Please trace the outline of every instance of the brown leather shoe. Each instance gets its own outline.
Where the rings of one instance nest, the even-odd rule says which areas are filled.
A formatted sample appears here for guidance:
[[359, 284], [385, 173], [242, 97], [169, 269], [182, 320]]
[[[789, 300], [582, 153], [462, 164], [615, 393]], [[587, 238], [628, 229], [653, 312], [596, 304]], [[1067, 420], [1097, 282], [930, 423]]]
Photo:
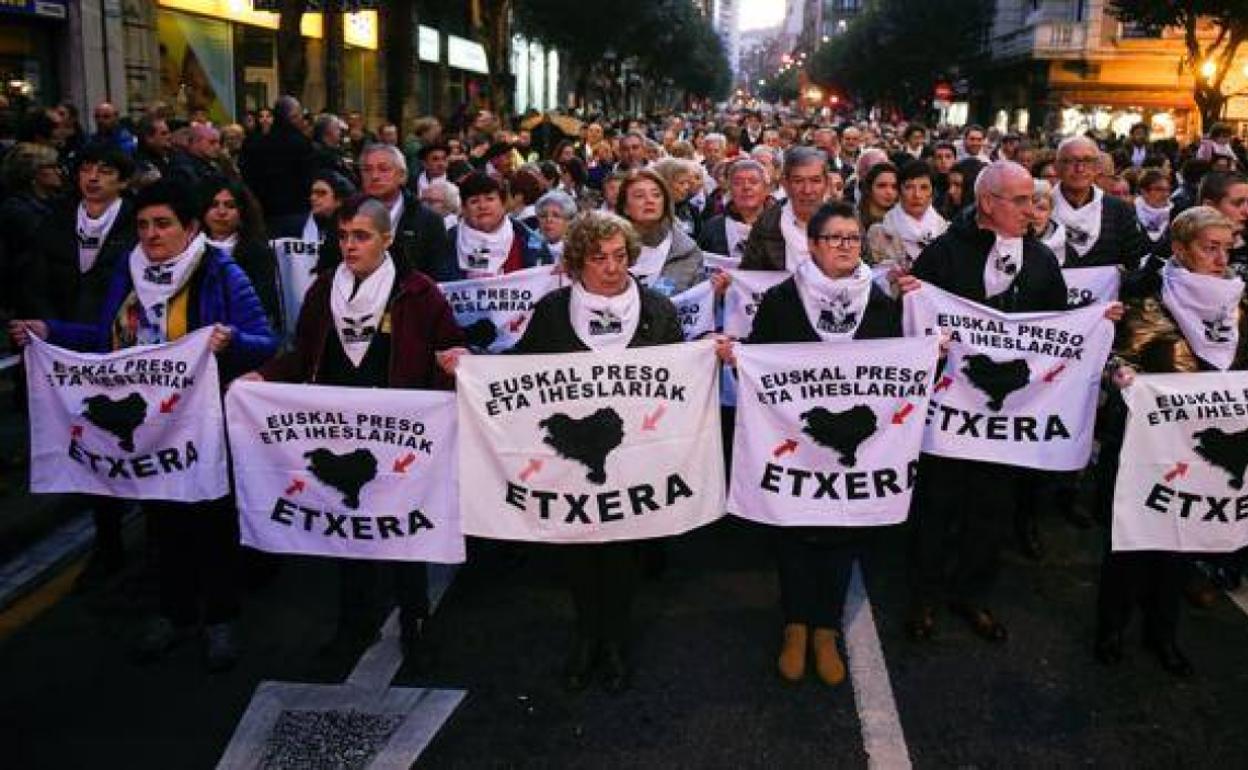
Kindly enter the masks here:
[[814, 650], [816, 669], [820, 679], [829, 686], [837, 686], [844, 681], [846, 674], [846, 667], [841, 657], [836, 643], [837, 637], [837, 632], [830, 629], [819, 628], [814, 631], [812, 638], [812, 646]]
[[806, 666], [808, 630], [806, 625], [795, 623], [791, 623], [784, 626], [783, 643], [778, 662], [778, 669], [782, 678], [790, 682], [798, 682], [804, 677]]

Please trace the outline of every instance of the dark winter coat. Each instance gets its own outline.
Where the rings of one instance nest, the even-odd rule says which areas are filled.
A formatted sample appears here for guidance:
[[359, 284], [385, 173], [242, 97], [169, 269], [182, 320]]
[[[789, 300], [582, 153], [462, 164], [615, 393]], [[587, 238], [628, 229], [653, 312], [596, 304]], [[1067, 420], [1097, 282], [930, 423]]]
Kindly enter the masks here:
[[22, 292], [16, 300], [24, 318], [52, 318], [92, 324], [97, 318], [119, 262], [128, 264], [129, 255], [136, 243], [135, 213], [130, 201], [123, 201], [122, 207], [101, 247], [93, 266], [85, 273], [80, 272], [77, 233], [77, 202], [62, 205], [45, 221], [35, 237]]

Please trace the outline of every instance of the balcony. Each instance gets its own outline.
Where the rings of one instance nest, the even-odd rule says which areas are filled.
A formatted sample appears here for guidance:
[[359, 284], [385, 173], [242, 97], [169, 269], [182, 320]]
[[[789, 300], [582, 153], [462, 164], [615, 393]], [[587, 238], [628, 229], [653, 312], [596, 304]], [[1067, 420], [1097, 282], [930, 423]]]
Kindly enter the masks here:
[[1079, 22], [1041, 21], [1032, 25], [1020, 28], [990, 40], [990, 49], [993, 60], [1026, 59], [1052, 59], [1079, 58], [1085, 51], [1087, 43], [1087, 24]]

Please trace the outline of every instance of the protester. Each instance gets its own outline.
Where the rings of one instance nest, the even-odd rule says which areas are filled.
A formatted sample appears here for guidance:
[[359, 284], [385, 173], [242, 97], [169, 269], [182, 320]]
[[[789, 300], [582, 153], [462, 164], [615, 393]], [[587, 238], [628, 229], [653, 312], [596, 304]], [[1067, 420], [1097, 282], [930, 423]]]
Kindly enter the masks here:
[[1085, 137], [1072, 137], [1058, 145], [1057, 164], [1060, 180], [1054, 196], [1055, 206], [1053, 216], [1067, 229], [1067, 241], [1076, 254], [1067, 262], [1068, 267], [1117, 265], [1133, 270], [1148, 251], [1147, 242], [1137, 223], [1135, 214], [1130, 205], [1115, 197], [1106, 195], [1104, 191], [1093, 184], [1100, 158], [1096, 145]]
[[352, 167], [342, 148], [342, 136], [345, 125], [337, 116], [324, 112], [313, 122], [311, 138], [311, 162], [316, 171], [329, 170], [349, 179], [354, 177]]
[[568, 194], [560, 190], [552, 190], [544, 195], [537, 201], [536, 210], [540, 233], [545, 241], [546, 247], [557, 264], [561, 263], [565, 244], [565, 239], [568, 226], [577, 213], [576, 203]]
[[1151, 244], [1156, 244], [1163, 239], [1169, 227], [1173, 205], [1170, 201], [1171, 187], [1168, 175], [1158, 169], [1147, 169], [1140, 175], [1139, 182], [1140, 194], [1135, 198], [1134, 205], [1138, 222]]
[[695, 195], [701, 192], [702, 185], [703, 169], [694, 162], [672, 158], [668, 158], [653, 164], [653, 169], [667, 184], [671, 191], [674, 202], [673, 210], [677, 226], [696, 241], [699, 236], [702, 225], [701, 210], [693, 202]]
[[943, 208], [939, 213], [947, 220], [952, 220], [974, 204], [975, 183], [978, 175], [986, 165], [977, 158], [965, 158], [956, 162], [948, 173]]
[[419, 197], [431, 183], [438, 181], [444, 181], [448, 182], [447, 173], [449, 162], [449, 149], [445, 144], [435, 143], [423, 144], [416, 154], [423, 168], [416, 179], [416, 192]]
[[440, 282], [499, 275], [543, 264], [550, 264], [554, 261], [539, 236], [516, 219], [508, 215], [504, 206], [504, 187], [500, 180], [487, 174], [478, 172], [464, 179], [458, 188], [462, 199], [462, 215], [460, 221], [447, 234], [447, 244], [431, 274]]
[[1064, 226], [1052, 217], [1054, 189], [1045, 179], [1035, 179], [1033, 183], [1033, 197], [1030, 230], [1031, 235], [1047, 246], [1054, 255], [1059, 265], [1064, 265], [1069, 256], [1069, 247], [1066, 241], [1066, 232]]
[[199, 216], [208, 245], [234, 260], [245, 272], [275, 331], [280, 334], [282, 325], [276, 259], [266, 237], [258, 204], [249, 190], [241, 183], [219, 178], [210, 180], [197, 191], [201, 201]]
[[121, 123], [119, 114], [115, 106], [108, 102], [97, 103], [93, 113], [97, 131], [87, 139], [87, 144], [106, 144], [115, 146], [125, 154], [132, 157], [137, 150], [137, 138]]
[[300, 232], [308, 214], [307, 197], [311, 176], [316, 169], [312, 144], [302, 131], [305, 124], [300, 103], [291, 96], [281, 96], [273, 107], [273, 125], [270, 131], [253, 134], [245, 141], [240, 160], [242, 176], [261, 204], [269, 235], [273, 237], [297, 236]]
[[739, 259], [744, 255], [746, 244], [751, 230], [769, 204], [767, 171], [761, 164], [751, 159], [737, 160], [729, 166], [727, 188], [732, 196], [724, 213], [712, 217], [705, 222], [701, 232], [698, 244], [703, 251]]
[[[159, 182], [142, 190], [134, 201], [139, 243], [125, 261], [120, 259], [95, 323], [60, 320], [17, 320], [10, 322], [10, 335], [20, 347], [33, 335], [69, 349], [98, 352], [173, 341], [202, 327], [212, 328], [210, 348], [217, 354], [223, 383], [263, 362], [277, 350], [277, 339], [244, 272], [232, 259], [207, 244], [197, 221], [190, 192], [174, 182]], [[203, 622], [205, 664], [215, 672], [233, 667], [241, 651], [235, 621], [239, 612], [237, 555], [238, 547], [237, 516], [230, 497], [198, 503], [142, 501], [141, 506], [150, 519], [159, 561], [160, 614], [148, 622], [134, 650], [139, 662], [151, 662], [163, 657], [193, 633], [196, 622]]]
[[664, 179], [655, 171], [648, 168], [634, 169], [622, 183], [616, 207], [616, 213], [626, 218], [636, 230], [641, 242], [640, 253], [632, 267], [633, 273], [643, 284], [668, 297], [681, 293], [702, 279], [703, 256], [695, 241], [676, 224], [673, 194]]
[[[936, 212], [933, 206], [933, 191], [930, 166], [924, 161], [909, 161], [896, 176], [901, 195], [897, 204], [888, 209], [879, 223], [873, 225], [867, 230], [866, 245], [872, 263], [878, 265], [895, 265], [907, 271], [923, 249], [948, 228], [948, 222]], [[878, 195], [871, 195], [869, 200], [876, 200]], [[876, 187], [880, 184], [877, 176]]]
[[0, 272], [0, 308], [12, 311], [22, 305], [26, 298], [21, 288], [29, 268], [28, 257], [36, 242], [36, 234], [44, 221], [52, 214], [65, 181], [55, 148], [24, 142], [14, 146], [3, 160], [3, 179], [7, 194], [0, 206]]
[[448, 231], [458, 225], [461, 208], [461, 201], [458, 187], [450, 182], [443, 180], [435, 180], [427, 185], [420, 196], [420, 202], [426, 206], [436, 214], [441, 216], [445, 227]]
[[447, 250], [447, 232], [441, 218], [418, 200], [407, 187], [407, 173], [406, 160], [398, 148], [382, 144], [370, 144], [362, 149], [359, 156], [359, 167], [362, 192], [382, 202], [390, 211], [393, 240], [390, 246], [390, 252], [400, 273], [413, 269], [421, 270], [431, 277], [436, 276], [438, 260]]
[[1218, 172], [1205, 175], [1200, 186], [1199, 197], [1201, 205], [1215, 208], [1231, 222], [1234, 232], [1234, 239], [1229, 257], [1229, 268], [1242, 278], [1248, 278], [1248, 244], [1245, 240], [1245, 231], [1248, 227], [1248, 176], [1235, 172]]
[[793, 273], [799, 264], [809, 256], [809, 240], [804, 234], [810, 219], [826, 199], [829, 183], [826, 156], [820, 151], [803, 147], [796, 147], [786, 153], [783, 184], [787, 197], [785, 205], [772, 207], [761, 215], [749, 233], [741, 265], [742, 270], [787, 270]]
[[526, 165], [516, 170], [511, 176], [507, 188], [508, 195], [506, 205], [509, 215], [531, 230], [536, 230], [538, 226], [536, 203], [549, 187], [536, 167]]

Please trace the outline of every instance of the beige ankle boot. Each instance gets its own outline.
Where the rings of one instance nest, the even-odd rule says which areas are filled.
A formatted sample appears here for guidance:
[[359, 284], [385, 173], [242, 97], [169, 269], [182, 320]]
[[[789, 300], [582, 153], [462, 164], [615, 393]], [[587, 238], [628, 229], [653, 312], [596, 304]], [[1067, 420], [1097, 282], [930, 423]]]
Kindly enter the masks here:
[[805, 674], [807, 651], [808, 630], [805, 625], [794, 623], [784, 626], [783, 644], [778, 661], [778, 669], [781, 676], [786, 680], [792, 682], [800, 681]]
[[837, 632], [833, 630], [820, 628], [814, 631], [812, 639], [817, 673], [823, 682], [832, 686], [838, 685], [844, 681], [846, 674], [846, 669], [836, 644]]

